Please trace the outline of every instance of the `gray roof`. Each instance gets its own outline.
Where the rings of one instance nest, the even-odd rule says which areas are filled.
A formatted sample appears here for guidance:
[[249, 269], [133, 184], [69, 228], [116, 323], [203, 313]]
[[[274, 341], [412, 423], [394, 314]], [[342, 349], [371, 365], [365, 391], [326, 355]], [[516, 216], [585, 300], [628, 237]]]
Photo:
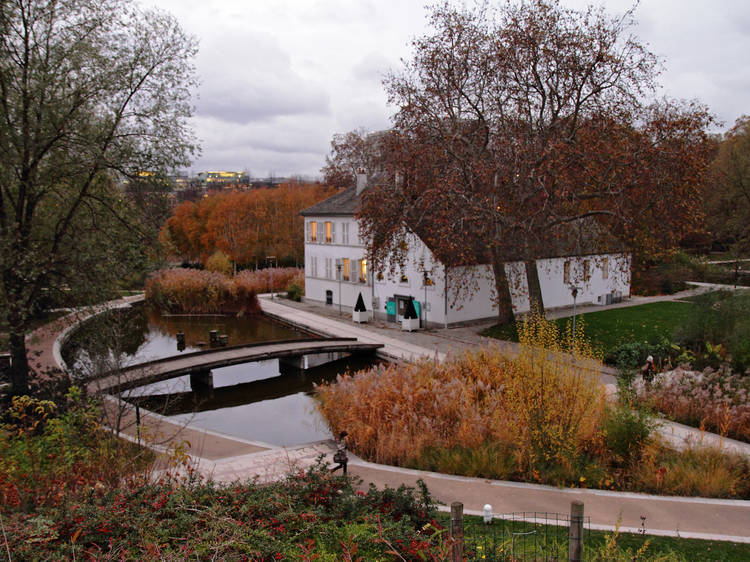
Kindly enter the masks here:
[[353, 216], [359, 204], [359, 197], [357, 196], [355, 187], [351, 187], [332, 196], [300, 212], [301, 216]]

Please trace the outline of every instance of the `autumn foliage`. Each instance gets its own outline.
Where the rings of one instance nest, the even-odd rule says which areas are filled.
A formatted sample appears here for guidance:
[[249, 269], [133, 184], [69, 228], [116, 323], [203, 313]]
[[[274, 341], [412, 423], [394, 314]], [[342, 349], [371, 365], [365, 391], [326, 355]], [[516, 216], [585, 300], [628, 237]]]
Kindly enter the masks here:
[[[492, 264], [500, 323], [512, 321], [510, 286], [504, 267], [508, 261], [525, 261], [532, 306], [543, 306], [535, 260], [546, 257], [610, 252], [626, 246], [638, 256], [667, 250], [702, 221], [701, 199], [713, 147], [708, 131], [713, 117], [699, 104], [652, 99], [658, 88], [659, 60], [633, 35], [633, 11], [614, 18], [601, 9], [571, 10], [557, 0], [500, 3], [496, 8], [480, 1], [468, 7], [459, 3], [439, 2], [431, 8], [428, 32], [412, 41], [412, 53], [400, 70], [387, 76], [384, 83], [390, 102], [397, 107], [393, 130], [363, 138], [355, 132], [334, 138], [324, 172], [329, 179], [351, 178], [351, 161], [367, 168], [370, 183], [358, 213], [361, 234], [370, 240], [367, 256], [374, 268], [403, 261], [399, 248], [407, 231], [416, 232], [442, 262], [450, 267], [477, 263]], [[455, 288], [471, 294], [473, 281], [469, 279]]]
[[[488, 458], [478, 462], [484, 465], [477, 476], [539, 480], [542, 467], [560, 467], [552, 481], [558, 485], [577, 482], [581, 469], [580, 459], [601, 449], [603, 443], [600, 428], [604, 417], [605, 393], [595, 373], [582, 369], [566, 355], [562, 360], [555, 354], [563, 349], [565, 339], [550, 322], [521, 325], [521, 353], [512, 358], [493, 347], [472, 351], [442, 363], [424, 361], [416, 364], [379, 366], [370, 371], [339, 377], [336, 383], [319, 387], [320, 409], [335, 432], [345, 428], [349, 433], [357, 453], [375, 462], [431, 468], [429, 458], [435, 450], [483, 451]], [[586, 360], [588, 351], [578, 343], [575, 355], [578, 360]], [[552, 343], [553, 353], [539, 345]]]
[[201, 314], [216, 313], [220, 314], [233, 313], [260, 313], [260, 308], [256, 291], [247, 284], [235, 280], [220, 273], [190, 269], [171, 269], [159, 271], [146, 282], [146, 301], [166, 312]]
[[295, 283], [300, 286], [304, 287], [304, 270], [299, 268], [268, 268], [260, 270], [245, 270], [237, 274], [234, 278], [235, 283], [242, 286], [248, 291], [253, 291], [257, 293], [262, 293], [270, 290], [277, 291], [286, 291], [291, 283]]
[[265, 257], [271, 255], [276, 256], [279, 261], [302, 262], [304, 258], [304, 242], [303, 221], [300, 211], [333, 194], [333, 190], [317, 184], [284, 184], [276, 188], [266, 188], [247, 191], [235, 191], [207, 196], [197, 202], [188, 201], [177, 206], [163, 228], [160, 236], [163, 243], [175, 254], [187, 260], [204, 262], [219, 250], [236, 264], [265, 264]]
[[340, 376], [335, 383], [318, 387], [319, 407], [334, 432], [347, 429], [353, 451], [370, 461], [469, 476], [543, 483], [561, 486], [590, 487], [671, 494], [719, 497], [747, 497], [750, 492], [750, 466], [746, 458], [696, 444], [678, 453], [663, 444], [653, 432], [654, 426], [648, 415], [625, 406], [608, 403], [587, 343], [578, 334], [560, 333], [554, 323], [535, 317], [518, 325], [520, 349], [516, 356], [505, 355], [495, 347], [472, 351], [442, 363], [427, 361], [415, 364], [382, 366], [352, 375]]
[[699, 427], [732, 438], [750, 442], [750, 382], [749, 377], [734, 373], [726, 366], [718, 370], [708, 368], [702, 372], [680, 367], [670, 371], [659, 373], [651, 384], [646, 384], [640, 379], [634, 382], [634, 390], [639, 400], [656, 411], [663, 412], [672, 419], [695, 427]]

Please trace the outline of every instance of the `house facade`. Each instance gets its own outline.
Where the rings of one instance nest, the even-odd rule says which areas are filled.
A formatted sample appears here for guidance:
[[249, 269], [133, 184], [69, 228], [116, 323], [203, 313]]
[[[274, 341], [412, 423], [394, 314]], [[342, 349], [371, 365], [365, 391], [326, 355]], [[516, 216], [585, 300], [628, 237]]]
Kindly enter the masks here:
[[[360, 293], [375, 317], [395, 322], [402, 320], [409, 301], [413, 301], [422, 326], [444, 326], [497, 317], [494, 276], [490, 265], [476, 265], [450, 268], [441, 263], [415, 233], [408, 233], [404, 241], [407, 246], [407, 259], [400, 271], [373, 271], [366, 259], [366, 241], [360, 235], [358, 223], [354, 216], [365, 181], [364, 175], [359, 175], [356, 188], [347, 189], [301, 212], [305, 221], [305, 299], [340, 308], [343, 313], [350, 315]], [[609, 304], [630, 295], [630, 255], [623, 252], [543, 258], [536, 261], [544, 307], [550, 309], [573, 306], [574, 302], [573, 290], [577, 304]], [[510, 286], [514, 312], [524, 312], [530, 309], [525, 266], [523, 262], [509, 262], [504, 265]]]

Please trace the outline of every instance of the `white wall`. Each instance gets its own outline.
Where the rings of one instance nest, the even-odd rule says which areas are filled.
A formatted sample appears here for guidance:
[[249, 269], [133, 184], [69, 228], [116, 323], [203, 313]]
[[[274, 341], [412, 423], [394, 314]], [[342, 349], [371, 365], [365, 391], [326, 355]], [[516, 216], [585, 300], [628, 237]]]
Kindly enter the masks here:
[[[436, 261], [432, 253], [416, 235], [408, 234], [405, 239], [408, 247], [408, 255], [403, 270], [387, 271], [381, 272], [382, 276], [374, 275], [373, 286], [374, 295], [378, 304], [376, 312], [380, 318], [386, 319], [386, 301], [395, 295], [411, 296], [422, 305], [423, 301], [428, 303], [427, 310], [421, 312], [422, 317], [430, 324], [436, 323], [444, 324], [444, 267]], [[425, 287], [424, 278], [425, 270], [431, 283]], [[403, 273], [406, 278], [404, 282], [401, 277]]]
[[[622, 253], [608, 254], [538, 260], [537, 264], [544, 305], [546, 309], [573, 306], [573, 299], [570, 287], [572, 284], [580, 288], [575, 303], [591, 303], [598, 304], [597, 299], [602, 295], [619, 291], [623, 297], [628, 297], [630, 293], [630, 255]], [[569, 284], [565, 282], [564, 274], [566, 261], [570, 264]], [[589, 273], [587, 277], [584, 273], [585, 262], [589, 262]]]
[[[342, 307], [350, 309], [354, 307], [359, 293], [361, 292], [367, 308], [371, 309], [372, 287], [372, 271], [367, 270], [367, 282], [363, 283], [359, 280], [359, 261], [366, 258], [366, 248], [358, 243], [358, 233], [356, 221], [351, 217], [305, 217], [305, 299], [326, 303], [326, 290], [332, 290], [334, 306], [338, 307], [340, 300]], [[338, 281], [338, 274], [335, 262], [344, 258], [349, 259], [350, 273], [349, 280]], [[331, 222], [333, 226], [332, 239], [330, 243], [325, 240], [325, 222]], [[317, 242], [310, 241], [310, 222], [317, 222]], [[345, 225], [348, 225], [348, 243], [345, 242]], [[326, 269], [326, 259], [330, 259], [330, 270]], [[313, 260], [316, 260], [316, 271], [313, 271]]]
[[[447, 299], [445, 289], [445, 269], [417, 236], [410, 234], [405, 239], [408, 246], [407, 258], [403, 271], [384, 272], [381, 279], [368, 263], [366, 283], [359, 283], [358, 262], [366, 258], [366, 248], [359, 243], [356, 220], [352, 217], [306, 217], [305, 270], [305, 299], [321, 302], [326, 302], [326, 290], [332, 290], [333, 306], [338, 307], [339, 301], [347, 312], [353, 308], [361, 291], [366, 307], [382, 319], [386, 317], [386, 301], [395, 295], [410, 296], [421, 303], [427, 302], [427, 310], [421, 314], [429, 324], [451, 324], [495, 317], [497, 312], [494, 278], [491, 266], [483, 265], [449, 269]], [[624, 298], [630, 294], [630, 255], [622, 253], [536, 260], [544, 306], [548, 309], [573, 306], [571, 285], [579, 286], [576, 303], [597, 303], [599, 296], [618, 291]], [[513, 309], [516, 313], [529, 311], [528, 284], [523, 261], [505, 264], [511, 293]], [[344, 258], [350, 259], [350, 280], [338, 281], [335, 261]], [[335, 224], [331, 243], [325, 241], [325, 221]], [[309, 224], [313, 220], [318, 223], [317, 242], [309, 241], [310, 228]], [[326, 258], [331, 259], [330, 276], [326, 277]], [[432, 282], [425, 289], [424, 278], [425, 270]], [[348, 244], [344, 239], [344, 224], [348, 224]], [[312, 270], [313, 257], [317, 262], [317, 272]], [[565, 279], [566, 262], [569, 269], [569, 279]], [[459, 284], [469, 289], [462, 291], [456, 289]], [[401, 280], [401, 273], [406, 275], [406, 281]], [[584, 274], [586, 262], [589, 274]]]

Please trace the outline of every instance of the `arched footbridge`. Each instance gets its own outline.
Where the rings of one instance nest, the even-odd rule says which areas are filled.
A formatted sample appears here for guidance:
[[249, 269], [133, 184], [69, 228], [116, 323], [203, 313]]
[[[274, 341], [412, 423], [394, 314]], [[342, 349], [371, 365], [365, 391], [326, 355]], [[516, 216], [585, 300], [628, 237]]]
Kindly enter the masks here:
[[340, 359], [351, 354], [372, 354], [384, 344], [359, 342], [356, 338], [308, 338], [300, 339], [257, 343], [209, 349], [141, 363], [123, 368], [113, 373], [87, 383], [88, 392], [110, 391], [114, 389], [123, 390], [184, 375], [191, 375], [191, 386], [212, 386], [211, 369], [252, 362], [278, 358], [287, 365], [299, 369], [305, 369]]

